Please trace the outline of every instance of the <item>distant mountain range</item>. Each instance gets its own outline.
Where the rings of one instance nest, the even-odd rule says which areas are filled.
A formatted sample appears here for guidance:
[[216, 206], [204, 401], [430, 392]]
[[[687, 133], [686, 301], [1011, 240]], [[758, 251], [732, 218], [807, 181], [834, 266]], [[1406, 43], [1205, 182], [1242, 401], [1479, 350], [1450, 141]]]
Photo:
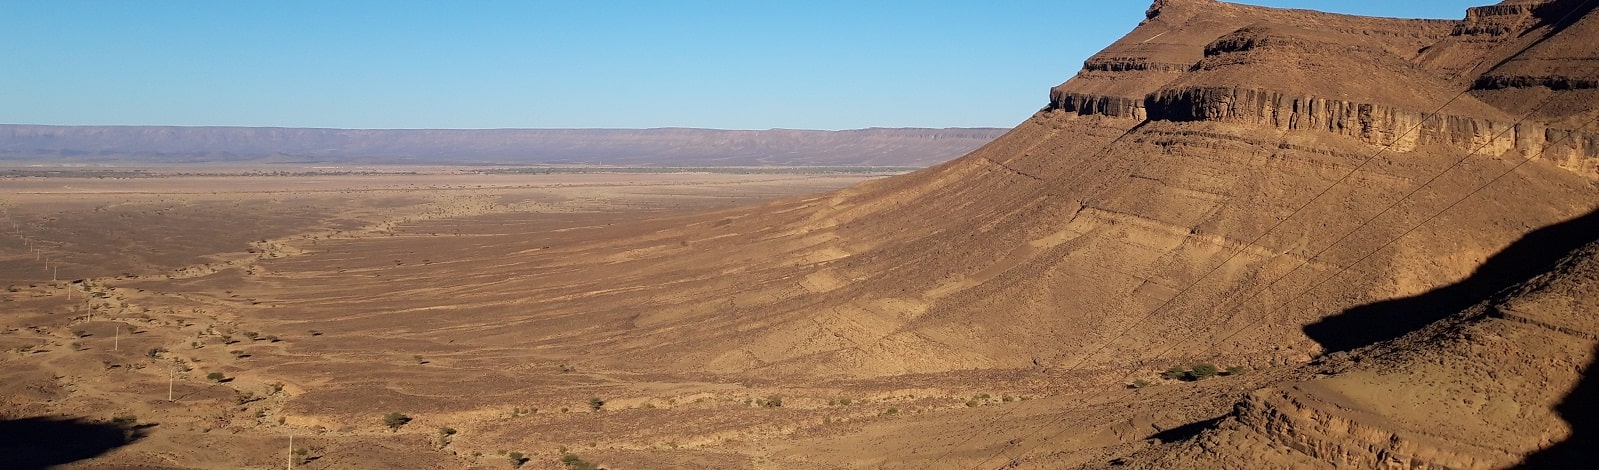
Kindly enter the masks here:
[[1001, 128], [876, 128], [834, 131], [774, 129], [770, 130], [724, 130], [687, 128], [609, 129], [362, 130], [311, 128], [223, 127], [0, 125], [0, 162], [33, 164], [42, 163], [252, 163], [481, 164], [580, 164], [694, 166], [930, 166], [965, 154], [1009, 131]]

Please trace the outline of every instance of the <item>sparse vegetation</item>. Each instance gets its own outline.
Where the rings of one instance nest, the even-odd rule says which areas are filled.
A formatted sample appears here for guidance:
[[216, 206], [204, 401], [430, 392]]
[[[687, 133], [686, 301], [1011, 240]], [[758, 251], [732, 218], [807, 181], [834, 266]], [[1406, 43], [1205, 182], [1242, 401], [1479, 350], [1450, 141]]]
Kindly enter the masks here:
[[588, 405], [592, 411], [601, 411], [606, 403], [604, 400], [598, 397], [591, 397], [588, 401]]
[[227, 380], [226, 374], [219, 372], [212, 372], [207, 374], [206, 378], [213, 382], [223, 382]]
[[1220, 370], [1212, 364], [1200, 363], [1187, 368], [1176, 366], [1168, 369], [1161, 374], [1161, 378], [1169, 380], [1177, 380], [1190, 382], [1202, 380], [1214, 377], [1222, 373]]
[[451, 438], [458, 433], [456, 429], [447, 426], [439, 428], [437, 433], [438, 437], [438, 447], [442, 449], [450, 445], [451, 443]]
[[559, 461], [571, 470], [597, 470], [600, 468], [595, 464], [584, 460], [575, 454], [569, 453], [565, 453]]
[[401, 427], [410, 422], [412, 418], [400, 412], [391, 412], [383, 417], [383, 424], [395, 432]]
[[521, 452], [508, 452], [507, 457], [511, 463], [513, 468], [519, 468], [526, 463], [529, 459], [524, 456]]

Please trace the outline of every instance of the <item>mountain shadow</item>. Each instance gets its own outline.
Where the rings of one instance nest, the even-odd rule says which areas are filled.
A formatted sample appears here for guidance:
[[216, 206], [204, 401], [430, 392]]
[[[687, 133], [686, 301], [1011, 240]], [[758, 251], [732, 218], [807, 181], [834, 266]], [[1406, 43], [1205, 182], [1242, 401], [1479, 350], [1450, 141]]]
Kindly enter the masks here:
[[97, 457], [116, 448], [127, 445], [143, 437], [147, 428], [154, 424], [136, 425], [129, 423], [102, 423], [73, 418], [33, 417], [17, 419], [0, 419], [0, 467], [11, 469], [41, 469]]
[[1502, 290], [1549, 271], [1573, 250], [1599, 239], [1599, 209], [1585, 215], [1533, 231], [1489, 258], [1465, 280], [1411, 297], [1383, 301], [1356, 307], [1305, 326], [1302, 331], [1329, 352], [1347, 351], [1398, 337], [1459, 312], [1494, 295]]
[[[1591, 362], [1586, 369], [1582, 379], [1555, 409], [1573, 430], [1571, 436], [1565, 440], [1530, 456], [1517, 468], [1526, 469], [1592, 469], [1599, 460], [1599, 372]], [[1595, 346], [1595, 354], [1599, 356], [1599, 345]]]

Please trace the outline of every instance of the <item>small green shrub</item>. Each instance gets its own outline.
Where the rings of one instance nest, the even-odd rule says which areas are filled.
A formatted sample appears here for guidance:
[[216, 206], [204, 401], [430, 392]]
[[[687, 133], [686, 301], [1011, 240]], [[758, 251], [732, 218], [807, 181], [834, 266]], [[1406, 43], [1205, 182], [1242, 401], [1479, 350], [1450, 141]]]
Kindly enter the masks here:
[[391, 412], [383, 417], [383, 423], [392, 430], [398, 431], [398, 429], [412, 420], [412, 418], [400, 412]]
[[570, 453], [566, 453], [559, 461], [569, 469], [574, 470], [597, 470], [599, 469], [598, 465], [584, 460], [575, 454]]
[[588, 404], [592, 411], [601, 411], [606, 403], [603, 399], [596, 397], [592, 397], [588, 400]]
[[226, 380], [225, 374], [218, 372], [212, 372], [207, 374], [206, 378], [211, 381], [216, 382], [222, 382]]

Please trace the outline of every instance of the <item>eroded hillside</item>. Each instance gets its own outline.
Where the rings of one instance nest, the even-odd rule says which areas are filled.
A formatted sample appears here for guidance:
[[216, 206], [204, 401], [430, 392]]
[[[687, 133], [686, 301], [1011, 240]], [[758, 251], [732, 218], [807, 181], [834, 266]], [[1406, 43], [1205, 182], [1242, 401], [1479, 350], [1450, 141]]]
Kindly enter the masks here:
[[[1592, 0], [1516, 1], [1470, 9], [1462, 21], [1381, 19], [1193, 0], [1159, 0], [1131, 33], [1088, 60], [1076, 76], [1050, 91], [1048, 105], [995, 142], [940, 166], [827, 194], [616, 225], [494, 213], [393, 223], [361, 238], [286, 237], [262, 242], [291, 254], [261, 258], [228, 270], [105, 282], [130, 302], [199, 304], [244, 331], [307, 333], [288, 342], [252, 345], [248, 365], [227, 363], [242, 383], [284, 383], [255, 432], [314, 431], [326, 440], [398, 449], [429, 443], [426, 430], [385, 434], [373, 418], [400, 407], [417, 413], [419, 424], [461, 431], [432, 450], [478, 465], [483, 449], [537, 448], [550, 462], [572, 448], [617, 466], [789, 468], [1201, 465], [1498, 467], [1579, 449], [1591, 414], [1577, 397], [1593, 348], [1591, 252], [1599, 196], [1599, 129], [1594, 128], [1599, 16]], [[1202, 364], [1232, 369], [1222, 378], [1188, 381], [1160, 372]]]

